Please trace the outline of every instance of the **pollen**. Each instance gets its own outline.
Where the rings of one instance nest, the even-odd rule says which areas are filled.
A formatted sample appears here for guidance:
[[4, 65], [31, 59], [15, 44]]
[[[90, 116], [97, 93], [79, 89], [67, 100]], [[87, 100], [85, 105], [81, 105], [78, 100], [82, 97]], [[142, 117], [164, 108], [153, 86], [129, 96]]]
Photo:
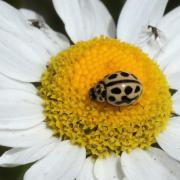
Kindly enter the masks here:
[[[169, 86], [165, 77], [157, 64], [138, 48], [122, 41], [105, 37], [99, 37], [88, 41], [81, 41], [60, 53], [56, 56], [52, 57], [41, 79], [41, 84], [39, 87], [39, 93], [44, 101], [44, 111], [46, 118], [46, 122], [48, 127], [53, 130], [55, 136], [70, 140], [72, 144], [76, 144], [86, 148], [87, 155], [91, 155], [94, 157], [103, 158], [113, 153], [119, 154], [124, 151], [129, 152], [138, 147], [144, 149], [146, 149], [156, 142], [156, 136], [165, 129], [170, 117], [172, 110], [172, 104], [171, 95], [169, 91]], [[107, 75], [118, 71], [124, 71], [134, 74], [140, 81], [143, 87], [143, 91], [141, 96], [136, 103], [128, 106], [120, 107], [111, 105], [105, 102], [100, 102], [94, 101], [89, 98], [89, 90], [100, 80]]]

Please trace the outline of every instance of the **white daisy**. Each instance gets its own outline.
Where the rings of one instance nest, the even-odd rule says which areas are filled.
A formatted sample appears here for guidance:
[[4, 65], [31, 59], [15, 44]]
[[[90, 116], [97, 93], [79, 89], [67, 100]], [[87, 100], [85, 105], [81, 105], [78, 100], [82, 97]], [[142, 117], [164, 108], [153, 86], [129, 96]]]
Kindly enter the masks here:
[[[0, 167], [13, 167], [29, 163], [35, 162], [25, 174], [24, 180], [36, 180], [74, 180], [110, 180], [114, 179], [121, 180], [176, 180], [180, 179], [180, 130], [180, 92], [180, 82], [178, 78], [180, 74], [179, 64], [180, 24], [180, 8], [178, 7], [163, 17], [164, 11], [168, 0], [127, 0], [119, 17], [116, 34], [115, 23], [104, 5], [98, 0], [53, 0], [54, 7], [64, 23], [66, 31], [75, 45], [71, 46], [67, 38], [63, 35], [52, 30], [45, 22], [41, 16], [32, 11], [24, 9], [17, 10], [3, 1], [0, 1], [0, 106], [0, 145], [12, 148], [0, 157]], [[106, 75], [117, 71], [123, 71], [131, 73], [139, 79], [143, 88], [142, 96], [133, 104], [128, 106], [116, 106], [110, 105], [106, 102], [101, 103], [90, 99], [88, 95], [91, 88]]]

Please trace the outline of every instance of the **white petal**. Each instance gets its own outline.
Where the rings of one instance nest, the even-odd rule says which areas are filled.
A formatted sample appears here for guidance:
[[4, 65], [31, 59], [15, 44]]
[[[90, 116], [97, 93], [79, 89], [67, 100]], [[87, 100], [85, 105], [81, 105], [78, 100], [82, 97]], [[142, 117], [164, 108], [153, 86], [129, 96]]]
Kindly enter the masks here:
[[169, 170], [160, 162], [152, 157], [147, 151], [139, 149], [137, 149], [128, 154], [126, 153], [122, 153], [121, 160], [122, 167], [125, 174], [128, 179], [129, 180], [177, 180]]
[[51, 50], [52, 55], [57, 53], [61, 50], [63, 50], [69, 47], [70, 45], [70, 43], [66, 36], [63, 35], [63, 34], [56, 32], [50, 28], [51, 27], [47, 25], [43, 17], [38, 14], [35, 12], [31, 10], [25, 9], [20, 9], [20, 12], [23, 14], [27, 21], [27, 23], [31, 23], [36, 22], [39, 24], [40, 28], [39, 30], [41, 31], [53, 42], [54, 46], [52, 48], [50, 47], [47, 48]]
[[180, 163], [173, 159], [169, 156], [163, 151], [159, 149], [155, 148], [150, 148], [152, 149], [148, 150], [148, 152], [154, 160], [155, 160], [162, 164], [172, 175], [173, 176], [177, 178], [178, 179], [180, 179]]
[[1, 30], [0, 31], [0, 72], [12, 78], [23, 81], [32, 82], [39, 81], [42, 73], [44, 71], [45, 65], [43, 61], [42, 63], [44, 57], [37, 53], [29, 46], [27, 42], [5, 31]]
[[65, 25], [65, 28], [72, 41], [75, 42], [82, 40], [87, 40], [96, 36], [105, 35], [112, 37], [116, 36], [115, 35], [115, 25], [113, 20], [111, 16], [106, 8], [101, 1], [97, 0], [85, 0], [87, 1], [81, 0], [53, 0], [54, 6], [58, 14], [61, 18]]
[[[164, 61], [162, 61], [163, 68], [165, 75], [170, 76], [174, 74], [178, 74], [180, 71], [179, 66], [180, 68], [180, 59], [179, 61], [180, 56], [179, 51], [180, 49], [176, 48], [174, 48], [173, 52], [171, 52], [166, 56], [166, 60]], [[176, 44], [177, 48], [179, 46], [180, 42], [179, 40], [179, 43]], [[164, 68], [164, 64], [166, 65]], [[180, 41], [180, 38], [179, 39]]]
[[52, 135], [52, 130], [48, 129], [47, 128], [45, 124], [41, 123], [41, 124], [35, 127], [24, 130], [1, 130], [0, 133], [0, 145], [4, 146], [13, 147], [30, 147], [34, 145], [36, 145], [42, 142], [48, 141], [48, 140]]
[[179, 115], [180, 115], [180, 90], [179, 92], [180, 89], [173, 95], [172, 99], [173, 97], [173, 109], [175, 112], [176, 113]]
[[54, 149], [56, 144], [57, 144], [57, 140], [53, 138], [52, 139], [50, 142], [45, 142], [38, 144], [38, 145], [27, 148], [13, 148], [5, 152], [0, 158], [0, 166], [3, 167], [13, 167], [25, 164], [31, 163], [40, 159], [47, 155], [50, 152]]
[[78, 180], [96, 180], [94, 176], [94, 172], [93, 172], [95, 160], [89, 157], [85, 160], [85, 161], [83, 166], [77, 178], [75, 179]]
[[175, 54], [177, 55], [174, 60], [173, 58], [171, 62], [169, 62], [169, 63], [165, 69], [164, 71], [165, 75], [169, 76], [173, 74], [178, 74], [180, 70], [179, 67], [180, 67], [180, 63], [179, 56], [180, 58], [179, 54]]
[[41, 105], [42, 103], [42, 99], [40, 97], [33, 93], [27, 91], [15, 89], [0, 89], [0, 104], [11, 103], [20, 103], [20, 102], [24, 103], [28, 103], [32, 104]]
[[23, 26], [25, 25], [23, 23], [24, 19], [20, 15], [16, 9], [5, 2], [4, 1], [0, 1], [0, 13], [1, 11], [0, 18], [0, 27], [4, 28], [13, 29], [13, 30], [18, 29], [18, 27], [22, 30], [24, 30]]
[[82, 167], [83, 163], [85, 159], [85, 155], [86, 153], [84, 148], [82, 148], [70, 144], [68, 140], [58, 144], [54, 150], [47, 156], [43, 159], [34, 164], [26, 173], [24, 177], [24, 180], [30, 180], [34, 179], [39, 180], [48, 180], [52, 179], [55, 180], [55, 179], [68, 180], [75, 179], [80, 171]]
[[118, 38], [128, 42], [132, 43], [136, 42], [140, 32], [141, 32], [143, 28], [149, 24], [153, 25], [157, 23], [159, 21], [163, 14], [168, 0], [150, 0], [152, 1], [146, 0], [138, 0], [140, 1], [134, 0], [127, 0], [122, 10], [118, 21], [117, 34]]
[[162, 30], [165, 34], [166, 36], [169, 40], [173, 38], [178, 34], [179, 34], [180, 28], [180, 7], [178, 7], [176, 8], [165, 15], [160, 22], [158, 26], [160, 30]]
[[37, 89], [30, 83], [26, 83], [11, 79], [0, 73], [0, 89], [11, 89], [22, 90], [36, 94], [37, 93]]
[[180, 71], [178, 72], [177, 72], [173, 74], [167, 75], [167, 78], [171, 88], [174, 89], [178, 90], [179, 92], [180, 88], [180, 83], [179, 79], [180, 75]]
[[2, 1], [0, 3], [0, 11], [2, 12], [0, 16], [0, 27], [4, 30], [17, 36], [25, 41], [27, 41], [25, 42], [33, 47], [37, 47], [39, 48], [34, 50], [41, 54], [41, 52], [42, 50], [45, 56], [46, 54], [48, 58], [48, 54], [49, 52], [50, 54], [54, 47], [55, 48], [49, 38], [42, 32], [37, 28], [29, 24], [25, 18], [24, 15], [22, 15], [20, 11], [17, 10], [13, 7]]
[[161, 147], [163, 149], [172, 157], [180, 161], [180, 130], [179, 132], [180, 126], [180, 117], [175, 117], [171, 119], [166, 130], [161, 133], [157, 138], [157, 141], [158, 143]]
[[151, 58], [155, 61], [157, 61], [156, 58], [156, 56], [159, 50], [159, 48], [152, 46], [147, 43], [143, 43], [145, 44], [137, 44], [143, 51], [144, 52]]
[[95, 163], [94, 169], [94, 173], [95, 177], [99, 180], [111, 180], [109, 179], [119, 180], [123, 179], [123, 174], [121, 168], [120, 162], [119, 160], [119, 156], [117, 156], [113, 155], [113, 156], [108, 157], [104, 159], [97, 159]]
[[38, 96], [32, 93], [20, 90], [6, 89], [2, 89], [4, 90], [0, 90], [0, 110], [1, 108], [0, 115], [0, 129], [24, 129], [29, 128], [41, 123], [44, 119], [43, 110], [42, 104], [41, 106], [42, 101]]
[[[3, 1], [0, 1], [0, 13], [1, 11], [0, 18], [0, 72], [12, 78], [23, 81], [28, 82], [34, 82], [39, 81], [42, 73], [46, 65], [50, 58], [58, 52], [63, 45], [63, 43], [61, 47], [57, 45], [54, 41], [55, 37], [53, 31], [48, 32], [47, 27], [45, 23], [43, 23], [44, 27], [44, 31], [33, 26], [32, 22], [29, 22], [20, 11], [17, 10]], [[60, 39], [59, 34], [58, 34], [56, 39]]]
[[180, 47], [179, 49], [180, 41], [180, 35], [177, 35], [179, 36], [175, 36], [177, 37], [168, 42], [167, 46], [163, 49], [162, 50], [161, 54], [158, 56], [157, 61], [160, 65], [161, 69], [164, 70], [166, 75], [169, 75], [175, 73], [179, 71], [179, 61], [180, 63], [179, 59], [180, 55], [179, 56]]

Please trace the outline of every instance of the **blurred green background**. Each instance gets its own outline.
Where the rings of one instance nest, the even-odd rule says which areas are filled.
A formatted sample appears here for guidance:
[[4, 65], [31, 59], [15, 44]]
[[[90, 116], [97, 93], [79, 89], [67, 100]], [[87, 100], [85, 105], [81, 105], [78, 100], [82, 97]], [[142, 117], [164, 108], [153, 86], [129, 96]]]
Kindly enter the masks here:
[[[52, 0], [4, 0], [7, 2], [18, 8], [26, 8], [34, 10], [43, 16], [48, 24], [55, 30], [58, 31], [65, 33], [64, 27], [62, 22], [55, 12], [52, 4]], [[31, 165], [24, 165], [26, 166], [22, 166], [14, 168], [0, 168], [0, 180], [22, 180], [24, 174], [26, 170]], [[125, 1], [126, 0], [102, 0], [113, 16], [115, 21], [116, 23], [121, 9]], [[167, 5], [166, 13], [172, 9], [180, 5], [180, 0], [169, 0], [168, 7]], [[9, 148], [0, 147], [0, 154], [1, 154], [6, 150]], [[103, 21], [103, 16], [102, 19]]]

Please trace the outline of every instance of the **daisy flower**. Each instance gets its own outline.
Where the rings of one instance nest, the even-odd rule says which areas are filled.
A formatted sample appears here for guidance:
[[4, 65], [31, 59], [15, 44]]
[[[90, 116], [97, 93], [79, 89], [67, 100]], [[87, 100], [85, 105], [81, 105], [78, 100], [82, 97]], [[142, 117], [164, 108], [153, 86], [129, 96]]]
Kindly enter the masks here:
[[[106, 180], [176, 180], [180, 179], [180, 124], [180, 83], [178, 79], [180, 75], [179, 47], [180, 41], [180, 10], [179, 6], [164, 16], [164, 11], [168, 0], [127, 0], [120, 14], [116, 29], [113, 18], [100, 0], [53, 0], [54, 7], [64, 24], [67, 33], [72, 41], [71, 46], [67, 37], [60, 33], [54, 31], [47, 25], [42, 17], [34, 12], [26, 9], [17, 9], [0, 0], [0, 118], [0, 144], [11, 148], [0, 157], [0, 167], [13, 167], [34, 162], [24, 175], [25, 180]], [[100, 94], [103, 87], [105, 92]]]

